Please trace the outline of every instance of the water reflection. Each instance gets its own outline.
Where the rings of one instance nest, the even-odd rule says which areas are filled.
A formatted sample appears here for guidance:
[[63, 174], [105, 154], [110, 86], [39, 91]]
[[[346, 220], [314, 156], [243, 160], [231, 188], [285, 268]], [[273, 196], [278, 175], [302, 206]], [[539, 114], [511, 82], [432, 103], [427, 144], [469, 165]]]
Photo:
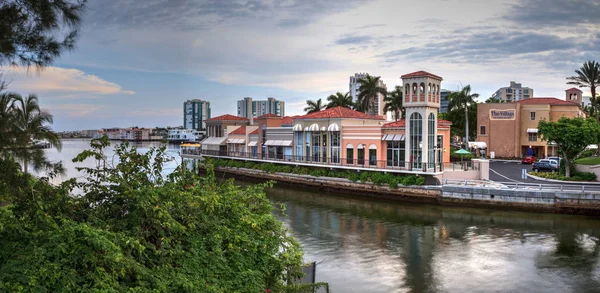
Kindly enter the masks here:
[[286, 215], [277, 215], [300, 241], [305, 251], [307, 260], [323, 261], [318, 267], [318, 280], [331, 282], [333, 292], [597, 292], [600, 287], [599, 244], [598, 236], [600, 225], [597, 219], [560, 215], [507, 212], [422, 205], [403, 204], [392, 202], [367, 200], [282, 187], [277, 187], [267, 191], [271, 201], [286, 203]]

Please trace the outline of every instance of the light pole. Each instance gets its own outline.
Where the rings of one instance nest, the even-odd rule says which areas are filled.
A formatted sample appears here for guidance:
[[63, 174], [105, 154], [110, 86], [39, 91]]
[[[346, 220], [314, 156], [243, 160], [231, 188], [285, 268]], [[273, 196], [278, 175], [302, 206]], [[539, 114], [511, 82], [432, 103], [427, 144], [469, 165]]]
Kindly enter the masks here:
[[422, 163], [423, 153], [423, 144], [421, 140], [419, 143], [420, 156], [419, 154], [418, 159], [418, 164], [422, 164], [421, 165], [423, 172], [426, 172], [426, 166]]

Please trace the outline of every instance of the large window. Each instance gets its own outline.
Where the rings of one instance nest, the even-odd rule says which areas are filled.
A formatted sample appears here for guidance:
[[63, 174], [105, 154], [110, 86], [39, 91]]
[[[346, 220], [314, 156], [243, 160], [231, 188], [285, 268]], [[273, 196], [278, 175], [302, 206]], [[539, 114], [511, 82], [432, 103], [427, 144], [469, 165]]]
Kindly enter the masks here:
[[359, 146], [358, 144], [357, 157], [357, 161], [358, 165], [364, 165], [365, 163], [365, 146], [364, 144], [360, 144]]
[[372, 144], [369, 147], [369, 165], [374, 166], [378, 165], [377, 164], [377, 150], [376, 145]]
[[338, 131], [333, 131], [335, 132], [330, 132], [331, 141], [330, 146], [331, 144], [331, 162], [337, 164], [341, 163], [340, 162], [340, 132]]
[[528, 133], [528, 141], [532, 142], [537, 141], [537, 133]]
[[421, 164], [422, 158], [421, 159], [422, 152], [420, 144], [422, 144], [422, 132], [423, 128], [422, 117], [420, 114], [415, 112], [411, 114], [409, 122], [410, 122], [410, 159], [412, 163], [412, 168], [421, 168]]
[[480, 135], [486, 135], [486, 126], [482, 125], [480, 127]]
[[394, 167], [405, 167], [405, 141], [388, 141], [386, 151], [386, 162], [387, 166]]
[[306, 159], [305, 160], [305, 161], [309, 161], [310, 155], [310, 149], [311, 137], [311, 133], [309, 132], [305, 132], [305, 138], [306, 136], [305, 145], [305, 150], [306, 150], [304, 155]]
[[428, 161], [428, 168], [434, 168], [435, 164], [435, 151], [436, 135], [435, 137], [436, 128], [435, 115], [432, 113], [429, 114], [428, 123], [428, 151], [427, 155]]
[[352, 144], [348, 144], [346, 147], [346, 164], [351, 165], [355, 164], [354, 163], [354, 147]]
[[326, 161], [327, 159], [327, 132], [321, 132], [321, 161], [325, 163], [328, 161]]
[[302, 160], [303, 152], [303, 133], [300, 131], [299, 131], [295, 133], [295, 140], [296, 156], [296, 160]]
[[535, 120], [536, 118], [536, 113], [534, 112], [530, 112], [530, 118], [531, 120]]
[[312, 132], [312, 161], [315, 162], [319, 162], [320, 156], [320, 132], [316, 131], [317, 132]]

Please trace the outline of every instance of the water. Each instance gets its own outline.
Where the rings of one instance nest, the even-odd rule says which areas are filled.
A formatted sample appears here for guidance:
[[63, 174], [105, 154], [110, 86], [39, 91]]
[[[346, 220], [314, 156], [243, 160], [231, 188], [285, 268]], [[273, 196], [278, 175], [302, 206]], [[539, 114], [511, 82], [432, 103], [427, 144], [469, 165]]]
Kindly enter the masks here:
[[[317, 281], [328, 281], [333, 292], [600, 292], [600, 220], [577, 216], [510, 212], [413, 204], [365, 199], [339, 194], [306, 191], [281, 185], [267, 191], [273, 203], [281, 202], [287, 206], [286, 215], [276, 214], [303, 246], [306, 261], [317, 261]], [[65, 141], [62, 154], [49, 150], [49, 156], [53, 159], [72, 158], [85, 147], [88, 141]], [[140, 145], [142, 151], [158, 143]], [[176, 145], [169, 153], [176, 155]], [[69, 176], [77, 173], [71, 169]], [[72, 169], [72, 164], [64, 164]]]

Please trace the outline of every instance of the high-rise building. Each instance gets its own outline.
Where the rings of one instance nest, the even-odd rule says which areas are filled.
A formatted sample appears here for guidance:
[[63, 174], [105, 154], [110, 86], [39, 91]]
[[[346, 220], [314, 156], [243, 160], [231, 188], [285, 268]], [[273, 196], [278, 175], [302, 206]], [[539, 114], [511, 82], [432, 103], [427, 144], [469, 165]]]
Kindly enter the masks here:
[[[350, 76], [349, 81], [349, 92], [354, 102], [356, 101], [360, 91], [360, 87], [359, 80], [366, 78], [367, 73], [355, 73], [354, 76]], [[384, 106], [384, 95], [378, 94], [375, 100], [374, 107], [372, 107], [370, 103], [367, 114], [374, 115], [386, 116], [383, 110]], [[381, 79], [379, 79], [378, 87], [379, 86], [387, 89], [386, 85], [385, 85]]]
[[252, 118], [256, 118], [268, 114], [274, 114], [280, 116], [285, 116], [285, 103], [270, 96], [267, 100], [259, 100], [255, 101], [250, 97], [245, 97], [245, 98], [237, 102], [237, 114], [239, 117]]
[[440, 113], [447, 113], [449, 110], [449, 95], [453, 92], [448, 90], [442, 89], [440, 93]]
[[534, 97], [533, 89], [526, 87], [522, 87], [522, 84], [511, 81], [509, 87], [504, 87], [497, 90], [491, 97], [502, 100], [505, 102], [510, 102], [522, 100], [527, 99]]
[[205, 130], [206, 126], [204, 120], [212, 118], [211, 117], [210, 102], [196, 99], [185, 101], [183, 105], [184, 113], [184, 123], [183, 125], [185, 129], [192, 129], [200, 131]]

